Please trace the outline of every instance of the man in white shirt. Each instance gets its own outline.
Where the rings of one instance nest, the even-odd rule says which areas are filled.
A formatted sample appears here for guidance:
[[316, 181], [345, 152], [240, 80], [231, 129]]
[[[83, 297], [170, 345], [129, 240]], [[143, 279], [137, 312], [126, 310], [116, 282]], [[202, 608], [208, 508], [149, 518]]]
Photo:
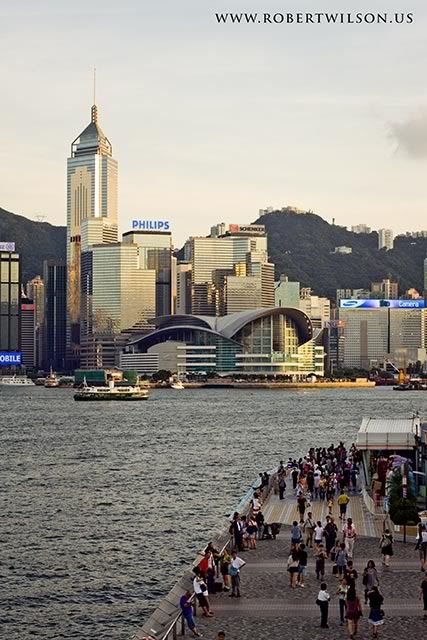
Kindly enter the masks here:
[[321, 625], [320, 623], [321, 628], [328, 628], [328, 611], [329, 607], [330, 595], [327, 590], [327, 585], [323, 581], [320, 586], [320, 590], [317, 597], [317, 601], [316, 601], [320, 608], [321, 616]]
[[231, 575], [232, 591], [229, 597], [240, 597], [240, 570], [246, 563], [239, 557], [237, 555], [236, 551], [232, 551], [232, 559], [229, 568], [229, 574]]
[[343, 537], [345, 545], [345, 548], [349, 558], [353, 560], [353, 553], [354, 545], [356, 537], [356, 530], [352, 522], [352, 518], [348, 518], [346, 523], [343, 528]]

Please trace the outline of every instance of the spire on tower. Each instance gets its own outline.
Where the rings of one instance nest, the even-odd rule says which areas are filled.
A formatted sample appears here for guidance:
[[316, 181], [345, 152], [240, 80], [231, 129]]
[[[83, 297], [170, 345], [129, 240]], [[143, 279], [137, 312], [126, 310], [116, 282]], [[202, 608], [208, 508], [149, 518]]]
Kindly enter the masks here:
[[91, 108], [91, 122], [96, 123], [98, 122], [98, 109], [96, 103], [96, 69], [94, 66], [93, 75], [93, 104]]

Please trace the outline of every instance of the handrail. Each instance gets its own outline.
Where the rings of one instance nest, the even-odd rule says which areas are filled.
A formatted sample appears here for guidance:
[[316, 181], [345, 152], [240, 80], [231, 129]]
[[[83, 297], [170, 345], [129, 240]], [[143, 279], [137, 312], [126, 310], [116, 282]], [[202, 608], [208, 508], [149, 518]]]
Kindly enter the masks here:
[[[185, 632], [185, 623], [182, 611], [179, 611], [163, 633], [152, 640], [168, 640], [172, 632], [174, 640], [177, 636], [177, 625], [181, 623], [181, 632], [183, 636]], [[251, 487], [239, 502], [236, 510], [247, 513], [249, 511], [249, 507], [248, 503], [257, 487], [260, 479], [255, 479], [252, 484]], [[262, 498], [265, 500], [274, 486], [275, 479], [274, 474], [275, 469], [270, 471], [270, 479], [268, 487], [263, 488]], [[233, 540], [231, 535], [219, 551], [221, 556]], [[194, 604], [194, 608], [196, 611], [197, 600], [195, 597], [195, 593], [193, 592], [189, 600]], [[133, 636], [135, 639], [137, 636]]]

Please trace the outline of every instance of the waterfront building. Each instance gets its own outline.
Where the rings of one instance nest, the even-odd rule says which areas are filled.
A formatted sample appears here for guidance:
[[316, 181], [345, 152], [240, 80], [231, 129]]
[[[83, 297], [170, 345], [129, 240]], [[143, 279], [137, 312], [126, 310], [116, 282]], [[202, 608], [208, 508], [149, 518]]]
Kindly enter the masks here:
[[225, 223], [223, 222], [212, 226], [210, 232], [210, 237], [214, 238], [225, 235], [227, 227]]
[[26, 296], [21, 297], [21, 341], [22, 363], [27, 369], [36, 367], [36, 334], [35, 311], [35, 302]]
[[43, 361], [43, 366], [46, 371], [52, 368], [57, 371], [64, 371], [66, 367], [66, 268], [64, 261], [46, 260], [43, 264], [43, 275], [45, 299], [44, 304], [43, 351], [44, 356]]
[[393, 231], [390, 229], [378, 229], [378, 249], [384, 249], [389, 250], [393, 249], [394, 244], [394, 240]]
[[35, 337], [36, 347], [35, 366], [40, 369], [43, 365], [43, 335], [45, 295], [45, 289], [44, 282], [40, 275], [38, 275], [31, 280], [27, 282], [26, 291], [28, 298], [32, 300], [34, 304]]
[[154, 270], [156, 277], [156, 298], [155, 311], [154, 315], [159, 316], [172, 314], [176, 307], [176, 292], [175, 275], [176, 263], [173, 253], [172, 236], [170, 231], [155, 231], [133, 230], [123, 234], [123, 244], [137, 244], [139, 251], [139, 268], [145, 270]]
[[336, 301], [338, 305], [341, 299], [365, 299], [369, 298], [371, 294], [371, 290], [365, 289], [360, 288], [358, 289], [336, 289]]
[[227, 374], [235, 373], [255, 375], [286, 375], [298, 380], [312, 374], [323, 376], [324, 347], [319, 347], [312, 342], [313, 331], [310, 319], [301, 310], [278, 308], [264, 309], [260, 308], [218, 317], [204, 317], [191, 315], [171, 316], [156, 319], [156, 330], [127, 344], [123, 351], [121, 362], [138, 369], [142, 361], [141, 356], [158, 356], [157, 367], [181, 373], [200, 372]]
[[371, 297], [375, 298], [388, 299], [397, 299], [399, 294], [398, 289], [398, 283], [393, 281], [389, 278], [383, 280], [380, 282], [375, 282], [371, 283]]
[[[117, 163], [112, 154], [112, 145], [99, 126], [97, 105], [93, 105], [91, 111], [91, 122], [71, 144], [71, 154], [67, 161], [67, 348], [69, 363], [74, 369], [78, 365], [80, 354], [80, 281], [81, 238], [81, 225], [83, 221], [92, 218], [104, 218], [109, 220], [111, 233], [117, 223]], [[108, 242], [117, 241], [117, 231], [115, 238], [109, 237]]]
[[360, 224], [352, 226], [351, 225], [351, 230], [353, 233], [364, 234], [369, 234], [371, 233], [371, 229], [368, 225], [364, 224]]
[[275, 307], [292, 307], [299, 308], [300, 296], [300, 283], [295, 281], [289, 281], [289, 277], [281, 273], [279, 281], [275, 282], [275, 287], [274, 291], [275, 297]]
[[424, 260], [424, 296], [427, 303], [427, 256]]
[[408, 364], [422, 358], [422, 350], [425, 346], [426, 311], [422, 308], [391, 308], [387, 306], [381, 306], [377, 308], [340, 308], [339, 317], [343, 324], [343, 331], [342, 362], [343, 366], [351, 368], [362, 368], [368, 370], [373, 367], [382, 366], [388, 359], [398, 368], [406, 368]]
[[191, 263], [187, 262], [181, 262], [177, 264], [177, 283], [176, 287], [177, 291], [176, 300], [176, 314], [187, 314], [191, 313]]
[[156, 270], [140, 268], [140, 248], [137, 244], [123, 243], [91, 245], [82, 255], [81, 260], [81, 368], [111, 367], [115, 366], [118, 352], [126, 341], [128, 332], [132, 333], [132, 329], [137, 325], [138, 333], [149, 330], [151, 318], [155, 317], [156, 307]]
[[21, 307], [20, 303], [21, 269], [20, 255], [14, 250], [14, 246], [11, 242], [10, 251], [0, 248], [0, 352], [21, 352]]

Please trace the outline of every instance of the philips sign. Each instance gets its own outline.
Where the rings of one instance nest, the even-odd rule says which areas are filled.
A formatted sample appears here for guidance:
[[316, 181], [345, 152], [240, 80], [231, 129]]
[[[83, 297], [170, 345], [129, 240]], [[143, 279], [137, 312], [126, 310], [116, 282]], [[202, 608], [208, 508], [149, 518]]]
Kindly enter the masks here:
[[0, 352], [0, 366], [11, 366], [16, 365], [20, 366], [22, 363], [22, 352]]
[[170, 225], [169, 221], [155, 220], [132, 220], [132, 229], [135, 229], [147, 231], [167, 231], [170, 229]]
[[346, 309], [377, 309], [381, 308], [404, 309], [425, 309], [425, 301], [422, 299], [404, 299], [400, 300], [392, 299], [342, 299], [340, 302], [340, 307]]

